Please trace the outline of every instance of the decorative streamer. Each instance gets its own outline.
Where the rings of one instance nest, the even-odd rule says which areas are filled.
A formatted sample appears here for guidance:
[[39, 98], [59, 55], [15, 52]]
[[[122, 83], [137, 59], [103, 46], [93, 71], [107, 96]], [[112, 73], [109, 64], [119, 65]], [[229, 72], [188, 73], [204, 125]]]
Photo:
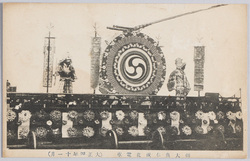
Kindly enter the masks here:
[[96, 36], [92, 38], [92, 42], [91, 59], [91, 81], [90, 79], [91, 83], [91, 88], [93, 88], [95, 92], [95, 88], [98, 86], [99, 78], [100, 59], [101, 45], [101, 37], [96, 37]]
[[195, 64], [194, 69], [194, 91], [201, 91], [203, 90], [204, 82], [203, 84], [204, 80], [204, 69], [205, 53], [205, 46], [195, 46], [194, 49], [194, 60]]

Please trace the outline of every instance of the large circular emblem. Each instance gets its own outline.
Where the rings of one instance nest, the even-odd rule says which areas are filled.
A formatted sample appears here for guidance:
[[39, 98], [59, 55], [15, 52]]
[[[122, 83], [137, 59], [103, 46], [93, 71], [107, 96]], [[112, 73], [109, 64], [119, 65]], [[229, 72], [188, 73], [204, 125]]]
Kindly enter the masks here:
[[116, 93], [123, 94], [156, 94], [161, 87], [165, 79], [165, 72], [166, 68], [165, 59], [161, 49], [158, 45], [153, 39], [142, 33], [125, 33], [115, 38], [108, 46], [105, 51], [103, 55], [101, 67], [100, 82], [100, 91], [104, 94]]

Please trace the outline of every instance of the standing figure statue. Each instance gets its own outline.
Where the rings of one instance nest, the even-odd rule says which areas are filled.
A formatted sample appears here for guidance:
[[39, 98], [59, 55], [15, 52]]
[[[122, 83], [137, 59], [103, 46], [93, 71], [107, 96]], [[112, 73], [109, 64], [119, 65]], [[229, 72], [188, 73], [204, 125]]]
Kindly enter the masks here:
[[63, 92], [64, 93], [73, 93], [73, 89], [72, 82], [74, 82], [76, 78], [75, 70], [73, 66], [72, 65], [72, 61], [69, 57], [61, 61], [58, 65], [57, 70], [55, 74], [55, 75], [59, 75], [60, 77], [60, 81], [64, 81]]
[[176, 66], [176, 70], [175, 70], [170, 74], [169, 79], [167, 85], [169, 91], [171, 91], [175, 90], [176, 92], [176, 96], [184, 97], [187, 96], [191, 88], [184, 71], [186, 64], [187, 63], [182, 62], [182, 60], [181, 58], [177, 58], [175, 61]]

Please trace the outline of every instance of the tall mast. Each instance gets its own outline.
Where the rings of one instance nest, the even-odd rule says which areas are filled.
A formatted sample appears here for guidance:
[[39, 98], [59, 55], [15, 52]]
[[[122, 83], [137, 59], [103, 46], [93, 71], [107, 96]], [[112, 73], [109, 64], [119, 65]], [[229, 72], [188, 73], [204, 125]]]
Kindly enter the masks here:
[[49, 91], [49, 77], [50, 65], [49, 67], [50, 63], [50, 32], [49, 30], [48, 44], [47, 51], [48, 49], [48, 59], [47, 72], [47, 94]]
[[54, 45], [54, 41], [55, 37], [51, 37], [51, 30], [53, 27], [50, 23], [50, 26], [48, 26], [49, 32], [48, 37], [45, 37], [44, 55], [44, 66], [43, 83], [43, 87], [46, 87], [46, 92], [49, 93], [49, 88], [52, 87], [52, 83], [53, 67], [53, 58], [55, 50]]

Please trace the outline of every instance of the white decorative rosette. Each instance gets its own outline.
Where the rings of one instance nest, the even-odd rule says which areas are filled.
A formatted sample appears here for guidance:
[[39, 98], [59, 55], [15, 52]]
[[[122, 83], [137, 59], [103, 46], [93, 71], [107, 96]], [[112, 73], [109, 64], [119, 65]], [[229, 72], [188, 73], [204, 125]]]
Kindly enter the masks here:
[[78, 116], [78, 112], [73, 110], [71, 111], [69, 111], [68, 116], [69, 118], [73, 120], [77, 118]]
[[213, 111], [209, 111], [208, 116], [210, 120], [215, 120], [216, 119], [216, 115]]
[[68, 135], [71, 137], [76, 137], [77, 135], [77, 129], [73, 127], [71, 127], [67, 129]]
[[102, 111], [101, 113], [100, 111], [100, 116], [102, 120], [107, 120], [109, 117], [109, 112], [107, 111]]
[[135, 126], [131, 126], [128, 131], [129, 134], [135, 137], [136, 136], [140, 135], [139, 134], [138, 128]]
[[117, 112], [116, 110], [116, 115], [117, 119], [121, 121], [125, 118], [125, 114], [122, 110], [118, 110]]
[[236, 118], [238, 119], [242, 119], [242, 113], [243, 112], [239, 111], [237, 112], [236, 113]]
[[24, 122], [28, 121], [31, 117], [31, 115], [30, 111], [26, 110], [22, 110], [19, 114], [19, 121]]
[[186, 126], [183, 127], [182, 130], [185, 135], [187, 135], [187, 136], [192, 134], [192, 131], [190, 127], [186, 125]]
[[50, 117], [52, 121], [60, 121], [62, 116], [60, 115], [62, 115], [60, 111], [59, 110], [55, 110], [50, 112]]
[[157, 115], [159, 120], [165, 120], [166, 118], [166, 113], [164, 111], [160, 111], [160, 113], [159, 111]]
[[49, 120], [45, 123], [49, 126], [51, 126], [53, 124], [51, 120]]
[[37, 127], [36, 130], [36, 134], [38, 138], [45, 138], [47, 134], [47, 129], [43, 127]]
[[92, 110], [88, 110], [84, 112], [83, 116], [85, 120], [90, 121], [94, 120], [95, 116], [95, 114]]
[[217, 118], [216, 120], [216, 116], [215, 112], [211, 111], [209, 111], [208, 114], [209, 119], [213, 121], [214, 121], [215, 124], [219, 123], [218, 122]]
[[16, 113], [12, 110], [8, 110], [7, 113], [7, 121], [9, 122], [14, 121], [16, 117]]
[[195, 115], [197, 119], [202, 119], [204, 113], [203, 112], [199, 110], [199, 111], [196, 112]]
[[138, 117], [138, 112], [135, 110], [134, 110], [130, 112], [129, 115], [132, 120], [136, 120]]
[[95, 133], [93, 128], [91, 127], [87, 127], [89, 126], [85, 127], [82, 131], [83, 136], [87, 136], [85, 137], [89, 138], [91, 137], [94, 136], [94, 132]]

